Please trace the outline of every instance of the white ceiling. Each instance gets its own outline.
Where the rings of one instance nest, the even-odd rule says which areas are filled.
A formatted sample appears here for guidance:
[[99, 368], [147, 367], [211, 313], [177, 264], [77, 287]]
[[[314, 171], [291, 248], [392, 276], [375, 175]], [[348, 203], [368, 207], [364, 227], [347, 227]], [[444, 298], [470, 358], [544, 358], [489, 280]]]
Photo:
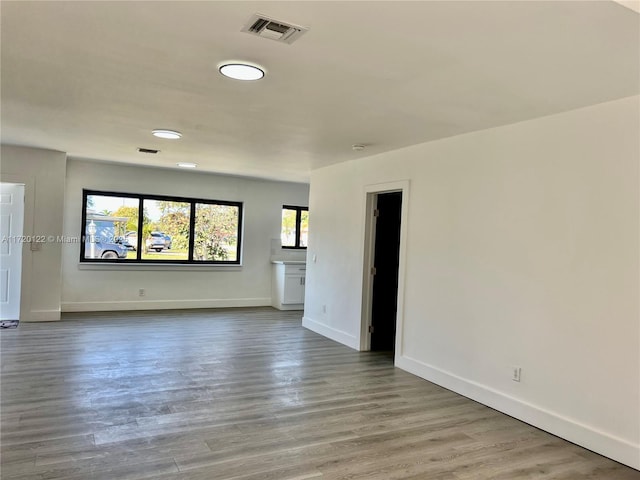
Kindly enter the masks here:
[[[2, 142], [64, 151], [73, 157], [174, 168], [178, 161], [197, 162], [200, 170], [306, 182], [311, 169], [427, 141], [511, 123], [637, 94], [639, 90], [639, 13], [610, 1], [562, 2], [550, 1], [348, 2], [242, 2], [47, 2], [1, 1]], [[255, 12], [311, 28], [291, 46], [239, 32]], [[257, 82], [236, 82], [218, 74], [217, 63], [227, 60], [248, 60], [266, 67], [267, 77]], [[159, 140], [149, 134], [152, 128], [174, 128], [185, 135], [179, 141]], [[137, 152], [137, 147], [161, 149], [155, 157]], [[369, 146], [362, 152], [351, 151], [356, 142]]]

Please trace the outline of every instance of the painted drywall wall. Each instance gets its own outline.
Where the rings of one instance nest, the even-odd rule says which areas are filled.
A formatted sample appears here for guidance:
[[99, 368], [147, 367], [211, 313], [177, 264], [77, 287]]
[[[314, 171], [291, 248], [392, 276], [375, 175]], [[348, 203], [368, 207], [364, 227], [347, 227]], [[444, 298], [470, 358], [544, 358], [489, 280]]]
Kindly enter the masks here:
[[[309, 257], [317, 260], [308, 262], [304, 326], [357, 349], [360, 345], [362, 306], [365, 209], [366, 188], [382, 182], [408, 181], [406, 240], [402, 325], [395, 365], [640, 470], [639, 153], [639, 97], [633, 97], [544, 118], [424, 144], [314, 171], [311, 176]], [[522, 382], [511, 380], [513, 366], [522, 367]]]
[[[93, 265], [79, 265], [79, 244], [68, 244], [63, 246], [63, 276], [62, 311], [86, 311], [173, 308], [199, 308], [271, 305], [271, 256], [274, 252], [272, 239], [280, 236], [282, 204], [308, 205], [308, 184], [276, 182], [192, 172], [127, 166], [70, 159], [67, 166], [67, 185], [65, 199], [64, 235], [78, 236], [81, 229], [82, 207], [82, 189], [169, 195], [244, 202], [244, 221], [242, 267], [197, 267], [151, 266], [140, 267]], [[145, 289], [145, 297], [139, 297], [139, 289]]]
[[60, 303], [62, 284], [61, 276], [62, 266], [62, 244], [57, 241], [62, 234], [66, 155], [62, 152], [14, 146], [2, 145], [0, 152], [0, 181], [25, 184], [25, 204], [24, 237], [43, 237], [48, 240], [35, 245], [27, 244], [23, 245], [22, 283], [20, 321], [54, 321], [60, 319]]

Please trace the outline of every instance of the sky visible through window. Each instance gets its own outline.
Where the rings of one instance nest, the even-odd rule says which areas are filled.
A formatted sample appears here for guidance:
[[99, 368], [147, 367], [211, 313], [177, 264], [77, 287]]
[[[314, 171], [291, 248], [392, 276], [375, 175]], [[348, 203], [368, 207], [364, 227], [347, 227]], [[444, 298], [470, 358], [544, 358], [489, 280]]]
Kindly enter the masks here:
[[80, 257], [89, 260], [127, 260], [193, 263], [207, 262], [240, 263], [242, 203], [201, 199], [190, 199], [166, 196], [158, 197], [134, 194], [118, 194], [85, 190], [86, 211], [83, 220], [83, 228], [86, 239]]
[[[97, 213], [104, 212], [115, 212], [122, 206], [138, 208], [139, 204], [139, 200], [136, 198], [120, 197], [113, 197], [98, 195], [92, 195], [93, 203], [93, 207], [87, 207], [92, 210], [93, 210]], [[146, 213], [151, 221], [156, 222], [160, 220], [161, 212], [155, 203], [149, 203], [145, 205]]]

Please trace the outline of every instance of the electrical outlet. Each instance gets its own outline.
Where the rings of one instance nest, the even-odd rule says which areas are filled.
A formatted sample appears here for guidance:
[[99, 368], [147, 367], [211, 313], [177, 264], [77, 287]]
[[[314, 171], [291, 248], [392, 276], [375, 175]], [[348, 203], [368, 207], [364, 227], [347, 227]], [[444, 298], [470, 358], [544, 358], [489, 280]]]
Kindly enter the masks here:
[[141, 297], [145, 296], [145, 289], [141, 289], [143, 288], [139, 289], [139, 296]]
[[520, 382], [521, 380], [521, 367], [515, 366], [513, 367], [512, 368], [512, 380], [516, 382]]

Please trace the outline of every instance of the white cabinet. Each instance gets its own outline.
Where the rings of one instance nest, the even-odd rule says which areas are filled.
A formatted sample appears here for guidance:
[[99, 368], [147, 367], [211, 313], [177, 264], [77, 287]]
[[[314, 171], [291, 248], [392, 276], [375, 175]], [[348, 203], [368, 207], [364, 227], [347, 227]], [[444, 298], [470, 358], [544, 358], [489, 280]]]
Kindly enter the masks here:
[[284, 287], [282, 303], [285, 304], [297, 304], [304, 303], [305, 285], [304, 283], [305, 279], [304, 274], [295, 273], [297, 274], [285, 274]]
[[305, 292], [305, 281], [306, 267], [304, 262], [292, 262], [284, 261], [282, 262], [274, 262], [273, 266], [272, 287], [272, 306], [281, 310], [292, 310], [303, 309]]

